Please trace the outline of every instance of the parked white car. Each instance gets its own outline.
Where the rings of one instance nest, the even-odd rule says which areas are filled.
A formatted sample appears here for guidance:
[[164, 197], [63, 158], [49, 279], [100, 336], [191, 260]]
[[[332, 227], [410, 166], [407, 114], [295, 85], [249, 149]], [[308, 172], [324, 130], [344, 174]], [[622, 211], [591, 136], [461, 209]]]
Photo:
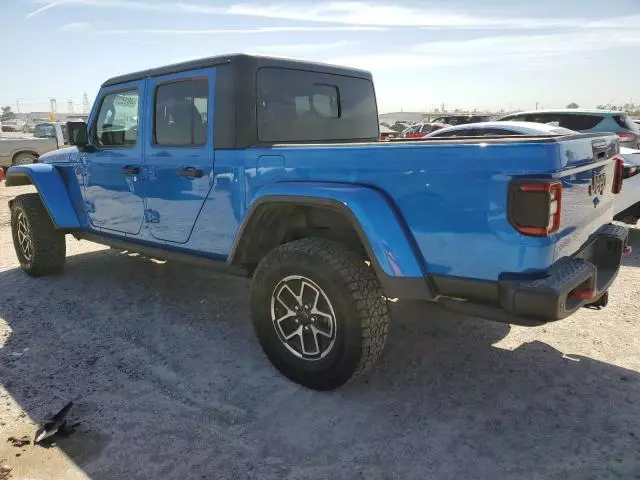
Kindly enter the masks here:
[[622, 191], [617, 195], [614, 210], [614, 219], [627, 223], [635, 225], [640, 218], [640, 150], [621, 147], [620, 152], [625, 161], [624, 170], [624, 178]]
[[531, 135], [535, 136], [550, 135], [563, 135], [578, 134], [578, 132], [564, 128], [552, 125], [529, 122], [504, 121], [494, 122], [482, 122], [452, 126], [441, 129], [424, 136], [423, 138], [463, 136], [480, 136]]

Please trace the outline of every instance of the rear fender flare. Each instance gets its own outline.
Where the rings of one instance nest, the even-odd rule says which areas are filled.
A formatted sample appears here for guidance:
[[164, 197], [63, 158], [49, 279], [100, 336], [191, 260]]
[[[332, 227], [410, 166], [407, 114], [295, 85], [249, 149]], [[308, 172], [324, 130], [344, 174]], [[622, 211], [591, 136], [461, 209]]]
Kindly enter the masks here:
[[71, 230], [80, 228], [80, 222], [69, 196], [64, 182], [58, 170], [50, 164], [33, 164], [9, 167], [6, 177], [6, 187], [34, 184], [56, 228], [63, 230]]
[[242, 255], [242, 249], [252, 234], [252, 229], [258, 226], [261, 217], [260, 208], [267, 204], [280, 203], [292, 205], [320, 206], [338, 211], [351, 223], [364, 247], [387, 296], [392, 297], [406, 297], [408, 292], [403, 290], [410, 285], [424, 285], [423, 291], [408, 295], [415, 298], [431, 299], [436, 297], [435, 290], [427, 278], [422, 257], [409, 230], [393, 204], [382, 192], [366, 186], [343, 184], [304, 182], [283, 182], [263, 187], [253, 199], [235, 238], [228, 261], [232, 266]]

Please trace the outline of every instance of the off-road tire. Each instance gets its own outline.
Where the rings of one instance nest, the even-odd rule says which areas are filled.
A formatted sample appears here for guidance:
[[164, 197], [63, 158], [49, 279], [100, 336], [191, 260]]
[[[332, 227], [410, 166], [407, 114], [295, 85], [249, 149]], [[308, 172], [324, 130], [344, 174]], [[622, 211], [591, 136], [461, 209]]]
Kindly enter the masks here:
[[[381, 287], [372, 268], [366, 265], [364, 258], [341, 243], [321, 238], [306, 238], [279, 246], [266, 255], [255, 270], [252, 282], [250, 306], [255, 333], [266, 355], [279, 371], [294, 382], [315, 390], [331, 390], [340, 387], [352, 378], [364, 373], [377, 359], [383, 350], [388, 330], [388, 306]], [[335, 338], [325, 357], [321, 357], [311, 361], [293, 354], [277, 332], [272, 314], [272, 300], [279, 285], [288, 278], [302, 276], [315, 284], [326, 297], [335, 313]], [[305, 343], [300, 334], [300, 342]]]
[[14, 157], [12, 163], [14, 166], [17, 165], [25, 165], [30, 164], [37, 163], [38, 157], [32, 154], [28, 153], [20, 153]]
[[[39, 277], [59, 273], [64, 269], [66, 250], [65, 234], [55, 229], [53, 223], [38, 194], [25, 194], [15, 198], [12, 204], [11, 217], [12, 232], [15, 251], [23, 270], [30, 276]], [[19, 231], [19, 225], [21, 221], [26, 223], [26, 233], [31, 243], [31, 249], [26, 254], [21, 243]], [[24, 223], [21, 232], [25, 235]]]

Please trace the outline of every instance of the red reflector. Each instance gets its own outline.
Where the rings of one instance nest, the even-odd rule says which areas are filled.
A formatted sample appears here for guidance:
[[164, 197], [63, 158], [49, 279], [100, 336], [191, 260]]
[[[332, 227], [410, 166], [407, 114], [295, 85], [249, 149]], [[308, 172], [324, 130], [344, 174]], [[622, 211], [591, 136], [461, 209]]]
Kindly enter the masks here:
[[1, 166], [0, 168], [0, 181], [1, 183], [4, 178], [4, 170]]
[[572, 297], [583, 300], [589, 300], [595, 297], [596, 293], [594, 289], [574, 289], [570, 294]]
[[549, 192], [553, 184], [551, 183], [532, 183], [528, 184], [523, 184], [519, 186], [521, 192]]
[[628, 245], [624, 247], [623, 252], [624, 255], [628, 255], [632, 253], [632, 247]]

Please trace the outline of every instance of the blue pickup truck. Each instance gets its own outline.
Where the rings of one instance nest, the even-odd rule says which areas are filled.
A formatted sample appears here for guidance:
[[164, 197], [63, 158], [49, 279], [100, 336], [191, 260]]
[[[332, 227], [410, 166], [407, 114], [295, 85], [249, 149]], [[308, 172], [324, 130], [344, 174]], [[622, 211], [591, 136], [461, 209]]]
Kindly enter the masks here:
[[65, 234], [153, 257], [215, 267], [252, 277], [250, 308], [257, 338], [270, 361], [289, 379], [319, 391], [337, 388], [372, 365], [382, 351], [388, 332], [388, 299], [435, 301], [449, 309], [512, 324], [537, 325], [565, 318], [584, 306], [606, 306], [608, 289], [616, 276], [627, 241], [627, 229], [611, 224], [614, 196], [622, 186], [622, 167], [616, 135], [586, 134], [572, 136], [463, 138], [414, 142], [380, 142], [374, 83], [369, 72], [319, 64], [235, 54], [178, 64], [111, 78], [102, 85], [87, 123], [69, 122], [68, 133], [72, 147], [42, 155], [38, 164], [13, 166], [7, 172], [6, 186], [34, 184], [38, 193], [17, 196], [10, 204], [14, 245], [23, 270], [32, 277], [59, 273], [65, 264]]

